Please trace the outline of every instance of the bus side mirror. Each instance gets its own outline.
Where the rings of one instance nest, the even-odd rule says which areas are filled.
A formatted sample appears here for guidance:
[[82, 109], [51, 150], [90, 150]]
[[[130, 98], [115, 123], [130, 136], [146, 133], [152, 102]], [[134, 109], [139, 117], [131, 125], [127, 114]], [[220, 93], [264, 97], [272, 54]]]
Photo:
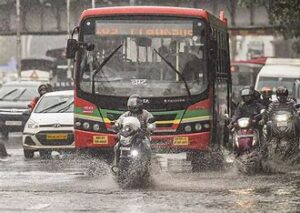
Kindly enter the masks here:
[[70, 59], [74, 59], [75, 57], [75, 55], [78, 49], [78, 43], [76, 39], [71, 39], [73, 38], [67, 40], [66, 58]]

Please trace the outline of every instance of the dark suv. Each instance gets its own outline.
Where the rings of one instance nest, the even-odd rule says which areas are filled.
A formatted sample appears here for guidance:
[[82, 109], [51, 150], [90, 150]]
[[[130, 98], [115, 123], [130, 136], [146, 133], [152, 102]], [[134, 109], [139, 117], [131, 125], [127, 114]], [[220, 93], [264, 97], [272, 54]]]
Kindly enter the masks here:
[[26, 81], [14, 81], [12, 82], [8, 82], [3, 85], [0, 90], [0, 131], [4, 139], [7, 139], [9, 132], [22, 132], [25, 124], [29, 117], [30, 116], [23, 112], [28, 111], [28, 105], [35, 97], [39, 96], [38, 92], [38, 88], [41, 83], [40, 82]]

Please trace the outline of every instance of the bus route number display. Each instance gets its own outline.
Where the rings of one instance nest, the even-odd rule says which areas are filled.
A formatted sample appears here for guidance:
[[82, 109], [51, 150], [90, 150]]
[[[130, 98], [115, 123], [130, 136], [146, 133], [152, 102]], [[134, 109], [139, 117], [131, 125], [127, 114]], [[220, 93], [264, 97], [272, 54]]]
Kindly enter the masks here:
[[186, 37], [193, 36], [193, 23], [191, 22], [185, 23], [187, 22], [179, 23], [170, 22], [164, 23], [166, 22], [153, 23], [141, 22], [137, 23], [121, 22], [116, 23], [114, 22], [96, 22], [96, 26], [95, 33], [101, 36], [117, 35], [148, 36], [167, 36], [167, 37], [171, 36]]

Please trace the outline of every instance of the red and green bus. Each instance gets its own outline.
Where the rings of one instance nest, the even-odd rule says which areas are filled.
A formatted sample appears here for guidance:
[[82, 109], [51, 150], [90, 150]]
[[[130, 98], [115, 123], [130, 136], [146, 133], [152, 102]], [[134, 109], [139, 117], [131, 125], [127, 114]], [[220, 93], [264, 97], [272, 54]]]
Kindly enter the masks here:
[[[78, 149], [87, 150], [96, 150], [100, 152], [112, 152], [117, 138], [111, 127], [111, 122], [109, 118], [117, 118], [127, 110], [126, 106], [128, 97], [133, 94], [138, 94], [142, 97], [145, 108], [155, 116], [157, 129], [153, 132], [151, 145], [153, 150], [179, 152], [186, 151], [195, 168], [203, 157], [219, 151], [221, 146], [228, 141], [225, 114], [230, 114], [231, 94], [231, 81], [229, 48], [226, 17], [221, 12], [219, 19], [205, 10], [188, 8], [164, 7], [152, 7], [116, 7], [88, 9], [82, 12], [79, 26], [74, 29], [72, 35], [67, 44], [67, 57], [75, 60], [75, 144]], [[78, 39], [73, 39], [74, 33], [78, 33]]]

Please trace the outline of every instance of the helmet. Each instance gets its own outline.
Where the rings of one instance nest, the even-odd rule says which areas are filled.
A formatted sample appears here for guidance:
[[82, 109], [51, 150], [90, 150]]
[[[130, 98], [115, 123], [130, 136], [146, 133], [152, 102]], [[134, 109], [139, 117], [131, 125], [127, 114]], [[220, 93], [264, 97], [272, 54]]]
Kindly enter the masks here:
[[272, 95], [273, 92], [271, 88], [269, 87], [263, 87], [261, 90], [262, 97], [265, 99], [270, 99]]
[[246, 87], [242, 89], [241, 90], [240, 92], [242, 100], [246, 103], [251, 102], [254, 98], [254, 89], [251, 87]]
[[128, 110], [132, 113], [137, 113], [143, 109], [143, 102], [140, 96], [136, 94], [132, 95], [131, 95], [128, 100], [127, 104]]
[[288, 89], [285, 87], [281, 86], [277, 88], [276, 92], [276, 96], [278, 100], [278, 101], [282, 102], [286, 102], [288, 97]]
[[46, 84], [41, 84], [38, 88], [38, 92], [41, 96], [42, 95], [48, 92], [48, 88]]

